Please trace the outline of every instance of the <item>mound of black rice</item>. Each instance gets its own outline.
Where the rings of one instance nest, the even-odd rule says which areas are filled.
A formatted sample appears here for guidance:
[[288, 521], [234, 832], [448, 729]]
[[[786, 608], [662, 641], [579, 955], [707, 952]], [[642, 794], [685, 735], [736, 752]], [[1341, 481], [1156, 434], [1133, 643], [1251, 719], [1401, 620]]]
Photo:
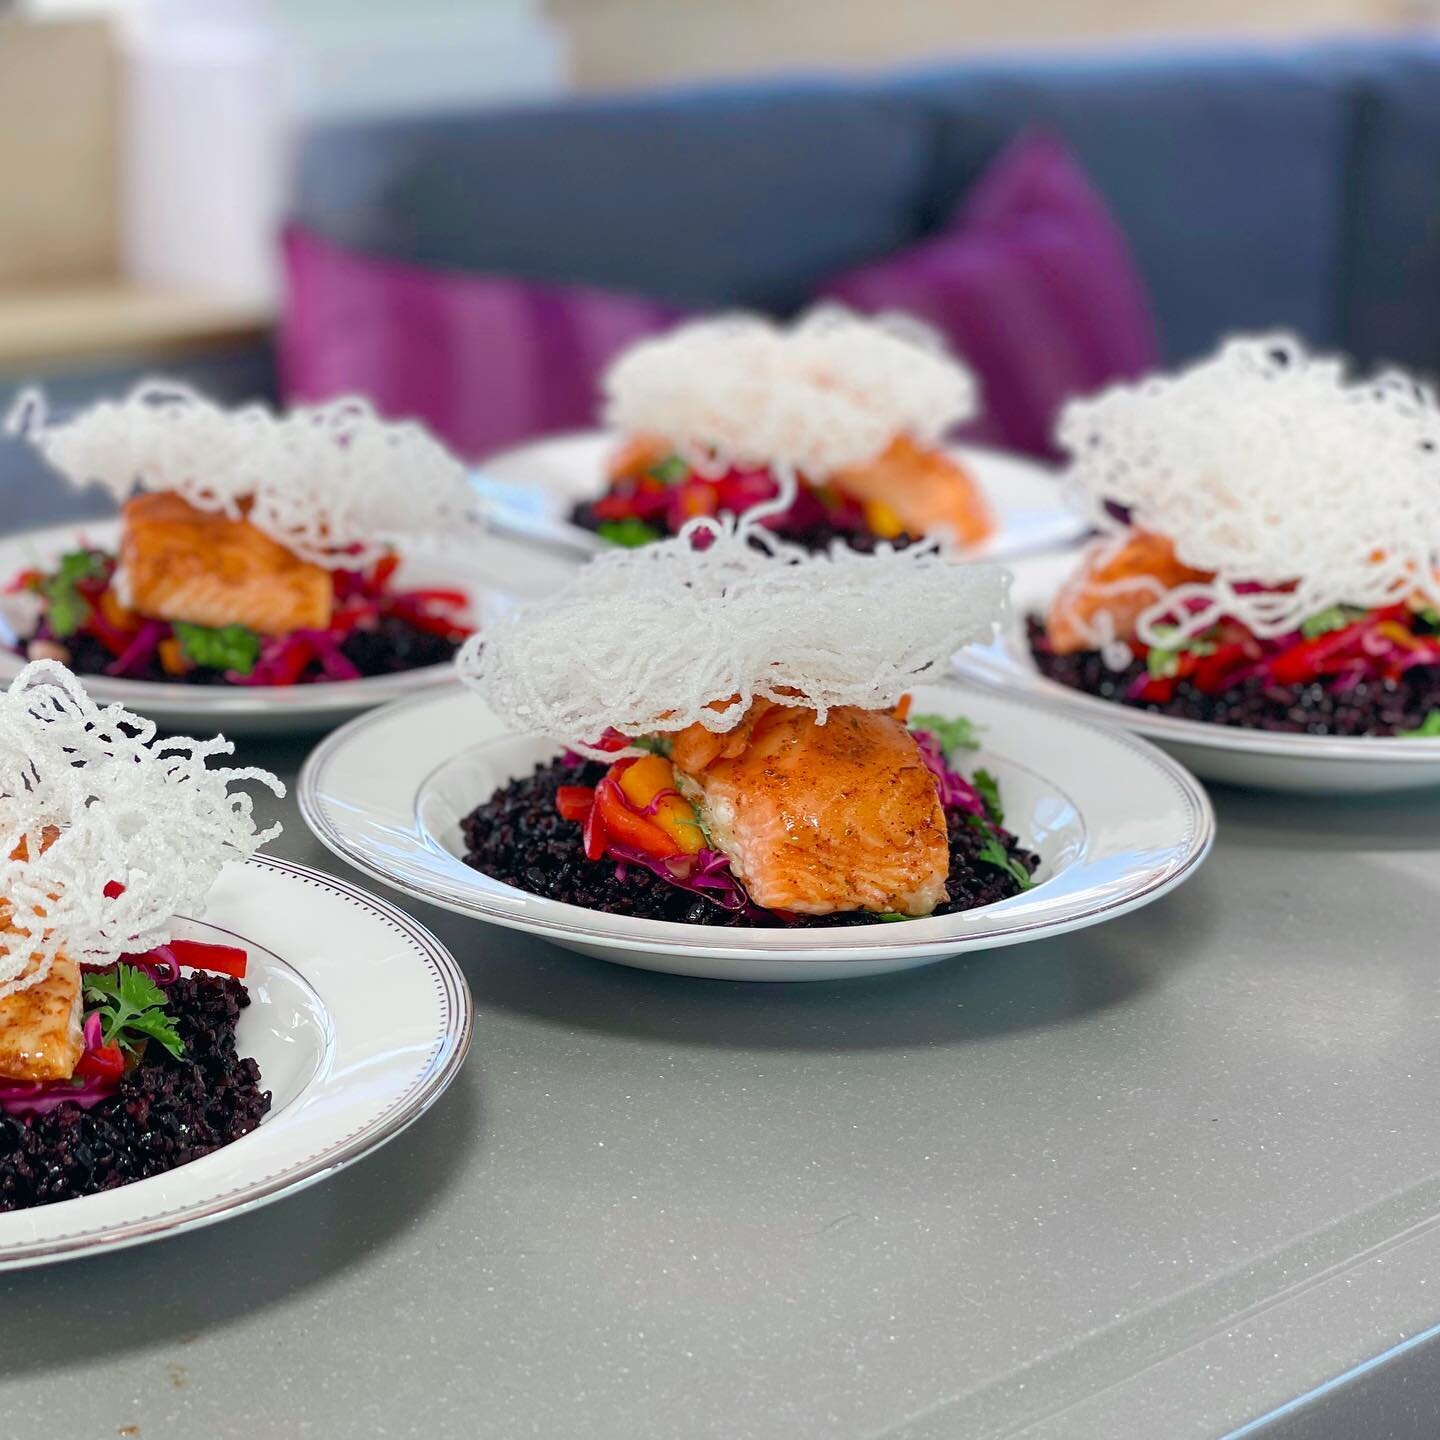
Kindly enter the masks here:
[[[340, 642], [338, 648], [365, 677], [396, 673], [450, 662], [460, 645], [444, 637], [421, 630], [399, 616], [385, 616], [371, 629], [355, 629]], [[78, 634], [61, 642], [70, 653], [69, 667], [77, 674], [104, 674], [115, 657], [93, 636]], [[176, 683], [210, 686], [231, 684], [223, 670], [199, 666], [177, 676], [167, 673], [156, 658], [126, 677], [151, 682]], [[318, 661], [307, 670], [300, 683], [324, 679]]]
[[[775, 926], [784, 923], [778, 916], [729, 911], [638, 866], [630, 866], [622, 880], [613, 860], [590, 861], [584, 854], [581, 825], [561, 818], [555, 808], [555, 791], [559, 785], [596, 785], [607, 768], [595, 761], [576, 765], [557, 760], [502, 788], [462, 820], [467, 864], [503, 882], [543, 897], [613, 914], [657, 920], [731, 927]], [[1006, 846], [1007, 853], [1033, 874], [1039, 857], [1022, 848], [1014, 836], [997, 827], [982, 833], [957, 811], [948, 816], [950, 848], [948, 899], [934, 913], [944, 915], [999, 901], [1020, 893], [1021, 886], [1008, 871], [977, 858], [990, 833]], [[864, 911], [796, 918], [791, 923], [815, 928], [873, 923], [876, 917]]]
[[[828, 551], [835, 540], [841, 540], [850, 549], [863, 553], [873, 553], [882, 542], [880, 537], [865, 529], [839, 525], [829, 520], [821, 520], [806, 524], [783, 524], [774, 528], [771, 533], [812, 553]], [[591, 502], [582, 502], [573, 507], [570, 517], [573, 524], [597, 532], [602, 521], [596, 516]], [[887, 542], [897, 549], [903, 549], [916, 542], [914, 537], [903, 534]]]
[[1049, 645], [1041, 619], [1032, 615], [1028, 621], [1028, 642], [1039, 671], [1049, 679], [1099, 697], [1158, 714], [1228, 726], [1273, 732], [1337, 736], [1388, 736], [1422, 727], [1431, 712], [1440, 708], [1440, 666], [1416, 666], [1398, 680], [1363, 681], [1337, 694], [1324, 682], [1287, 686], [1251, 679], [1217, 694], [1207, 694], [1186, 681], [1178, 682], [1171, 697], [1163, 702], [1127, 698], [1132, 685], [1147, 672], [1144, 663], [1137, 660], [1123, 670], [1111, 670], [1098, 650], [1058, 656]]
[[244, 984], [226, 976], [186, 975], [167, 988], [168, 1004], [185, 1047], [178, 1060], [151, 1043], [141, 1063], [124, 1077], [116, 1093], [88, 1110], [69, 1102], [42, 1116], [22, 1118], [0, 1113], [0, 1212], [74, 1199], [161, 1174], [218, 1149], [255, 1129], [272, 1104], [254, 1060], [237, 1055], [235, 1030], [242, 1009], [250, 1003]]

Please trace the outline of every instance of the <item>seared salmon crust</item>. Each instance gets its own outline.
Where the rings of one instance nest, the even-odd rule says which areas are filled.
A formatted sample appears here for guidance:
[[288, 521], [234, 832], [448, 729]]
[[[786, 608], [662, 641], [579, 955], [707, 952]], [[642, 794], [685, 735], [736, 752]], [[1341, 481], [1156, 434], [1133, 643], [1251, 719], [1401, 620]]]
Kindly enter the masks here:
[[[603, 912], [641, 918], [725, 927], [777, 926], [788, 923], [779, 916], [730, 912], [637, 866], [630, 866], [623, 881], [613, 860], [591, 861], [584, 856], [581, 825], [562, 819], [556, 811], [555, 794], [558, 785], [596, 785], [608, 768], [597, 762], [569, 763], [563, 760], [541, 765], [531, 774], [502, 788], [462, 820], [467, 865], [529, 893]], [[960, 812], [946, 812], [950, 861], [946, 900], [935, 909], [935, 915], [953, 914], [1020, 894], [1019, 883], [1008, 872], [976, 858], [986, 839]], [[874, 923], [877, 917], [865, 912], [847, 912], [818, 916], [802, 916], [789, 923], [806, 927], [839, 927]], [[997, 831], [1009, 854], [1033, 873], [1039, 861], [1007, 831]]]

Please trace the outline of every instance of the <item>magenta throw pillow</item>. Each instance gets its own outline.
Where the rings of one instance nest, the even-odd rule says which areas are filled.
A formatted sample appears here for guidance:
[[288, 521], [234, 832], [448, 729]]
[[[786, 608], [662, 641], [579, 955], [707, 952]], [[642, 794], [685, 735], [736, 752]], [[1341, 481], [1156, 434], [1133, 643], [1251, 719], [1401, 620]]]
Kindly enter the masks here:
[[982, 388], [982, 416], [964, 432], [970, 439], [1041, 456], [1052, 456], [1055, 414], [1066, 399], [1148, 371], [1159, 362], [1159, 349], [1146, 292], [1122, 233], [1079, 164], [1057, 139], [1033, 131], [1016, 138], [985, 170], [942, 231], [905, 249], [831, 278], [819, 293], [865, 312], [906, 311], [935, 327], [976, 372]]
[[386, 416], [420, 419], [463, 457], [475, 458], [537, 435], [593, 426], [599, 403], [597, 380], [612, 357], [637, 339], [673, 325], [681, 312], [653, 301], [584, 287], [537, 284], [507, 277], [434, 270], [355, 253], [304, 230], [292, 227], [283, 238], [287, 295], [278, 343], [283, 388], [289, 401], [317, 401], [346, 393], [362, 393]]

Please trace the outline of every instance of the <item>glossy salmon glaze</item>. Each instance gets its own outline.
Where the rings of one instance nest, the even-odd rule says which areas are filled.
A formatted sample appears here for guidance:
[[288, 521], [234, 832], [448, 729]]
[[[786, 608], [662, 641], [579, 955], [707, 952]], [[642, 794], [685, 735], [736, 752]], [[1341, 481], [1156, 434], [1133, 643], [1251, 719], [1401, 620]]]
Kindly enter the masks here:
[[1164, 593], [1183, 584], [1209, 581], [1213, 575], [1191, 568], [1179, 560], [1169, 539], [1137, 529], [1117, 547], [1109, 540], [1091, 548], [1053, 602], [1046, 618], [1046, 634], [1056, 653], [1065, 654], [1098, 648], [1100, 616], [1107, 613], [1117, 640], [1132, 640], [1139, 615]]
[[49, 974], [41, 982], [0, 999], [0, 1078], [12, 1081], [44, 1081], [70, 1078], [84, 1048], [81, 1020], [81, 974], [77, 963], [62, 953], [54, 958]]
[[671, 754], [684, 793], [699, 807], [714, 844], [725, 853], [755, 902], [763, 907], [815, 915], [860, 909], [925, 916], [946, 898], [949, 857], [947, 828], [935, 781], [906, 728], [891, 713], [844, 706], [831, 711], [824, 726], [817, 724], [814, 710], [758, 700], [735, 730], [718, 736], [696, 724], [674, 736]]
[[138, 494], [123, 506], [120, 562], [127, 604], [142, 616], [212, 627], [238, 623], [266, 635], [302, 628], [326, 629], [331, 619], [333, 587], [329, 571], [298, 559], [293, 553], [248, 522], [200, 511], [172, 491]]
[[[84, 1048], [81, 1026], [81, 978], [79, 968], [68, 956], [56, 955], [47, 979], [29, 988], [0, 998], [0, 1080], [37, 1081], [70, 1078]], [[10, 907], [0, 899], [0, 931], [15, 933], [8, 917]], [[46, 850], [60, 832], [52, 826], [44, 829], [41, 848]], [[24, 860], [29, 852], [23, 839], [10, 853], [10, 858]]]
[[[913, 536], [927, 535], [946, 528], [960, 544], [973, 545], [988, 537], [994, 529], [993, 516], [976, 482], [963, 467], [943, 451], [922, 448], [903, 436], [896, 438], [884, 452], [869, 463], [836, 473], [830, 482], [838, 490], [858, 500], [882, 506], [892, 513], [900, 530]], [[874, 527], [883, 534], [883, 526]]]

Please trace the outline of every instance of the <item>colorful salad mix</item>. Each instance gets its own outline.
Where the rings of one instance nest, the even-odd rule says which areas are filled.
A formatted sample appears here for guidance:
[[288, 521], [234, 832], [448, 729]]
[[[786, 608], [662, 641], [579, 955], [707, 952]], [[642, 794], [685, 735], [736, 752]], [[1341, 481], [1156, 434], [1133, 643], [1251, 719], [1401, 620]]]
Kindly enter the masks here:
[[1061, 683], [1128, 705], [1211, 723], [1317, 735], [1433, 736], [1440, 732], [1440, 490], [1434, 458], [1440, 443], [1440, 414], [1428, 393], [1401, 375], [1351, 383], [1338, 364], [1313, 358], [1285, 336], [1231, 342], [1214, 358], [1173, 377], [1160, 377], [1070, 406], [1059, 435], [1072, 454], [1079, 497], [1103, 533], [1043, 616], [1029, 617], [1029, 644], [1040, 672]]
[[[830, 306], [805, 315], [788, 328], [748, 316], [728, 316], [689, 324], [626, 351], [605, 376], [606, 423], [625, 437], [610, 466], [605, 494], [575, 506], [572, 519], [617, 545], [634, 547], [676, 534], [695, 517], [738, 517], [761, 505], [771, 508], [765, 523], [772, 532], [808, 550], [823, 550], [836, 540], [865, 551], [884, 541], [900, 544], [943, 533], [962, 545], [982, 541], [993, 529], [988, 507], [973, 479], [942, 445], [949, 431], [975, 411], [972, 379], [929, 332], [894, 319], [867, 320]], [[788, 505], [773, 507], [783, 475], [799, 482]]]
[[333, 599], [325, 628], [303, 627], [269, 636], [235, 622], [215, 626], [146, 617], [117, 598], [115, 555], [88, 546], [63, 555], [52, 570], [22, 570], [6, 587], [7, 594], [35, 597], [34, 629], [21, 648], [30, 659], [55, 659], [79, 673], [148, 681], [261, 686], [287, 686], [325, 680], [348, 680], [449, 662], [472, 630], [465, 622], [470, 600], [464, 591], [446, 588], [394, 589], [391, 581], [400, 559], [392, 553], [363, 570], [328, 570]]

